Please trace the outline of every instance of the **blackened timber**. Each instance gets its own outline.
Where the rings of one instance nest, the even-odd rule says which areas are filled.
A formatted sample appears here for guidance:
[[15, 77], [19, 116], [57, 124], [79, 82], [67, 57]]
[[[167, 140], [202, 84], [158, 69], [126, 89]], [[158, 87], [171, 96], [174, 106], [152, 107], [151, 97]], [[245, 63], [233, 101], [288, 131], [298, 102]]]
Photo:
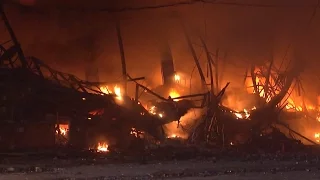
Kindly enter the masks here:
[[14, 45], [17, 49], [17, 53], [20, 60], [22, 64], [22, 67], [26, 68], [27, 67], [27, 63], [23, 52], [21, 48], [20, 44], [17, 39], [13, 30], [11, 27], [11, 26], [8, 20], [4, 11], [2, 2], [0, 2], [0, 11], [2, 18], [9, 33], [14, 44]]
[[[83, 81], [81, 82], [89, 85], [95, 85], [97, 86], [105, 84], [115, 84], [123, 81], [106, 82], [93, 82]], [[134, 81], [145, 80], [145, 77], [139, 77], [137, 78], [128, 79], [125, 81], [129, 82]]]
[[216, 51], [216, 55], [215, 70], [215, 81], [216, 87], [215, 87], [216, 89], [217, 94], [219, 90], [219, 49], [217, 49]]
[[205, 86], [206, 86], [205, 76], [204, 76], [200, 63], [198, 59], [195, 51], [193, 47], [190, 39], [187, 33], [186, 29], [183, 24], [182, 22], [182, 24], [183, 28], [186, 39], [191, 52], [197, 67], [198, 71], [200, 75], [200, 77], [202, 81], [202, 85]]
[[138, 102], [139, 94], [139, 86], [140, 85], [136, 84], [135, 97], [135, 101]]
[[212, 59], [210, 54], [204, 41], [200, 36], [201, 41], [206, 52], [206, 53], [208, 64], [210, 75], [210, 82], [211, 92], [213, 96], [214, 94], [214, 89], [213, 78], [212, 63]]
[[140, 84], [128, 75], [127, 76], [129, 79], [130, 80], [136, 83], [136, 85], [140, 86], [143, 90], [145, 90], [151, 94], [157, 97], [162, 100], [167, 101], [169, 100], [159, 95], [148, 88]]
[[295, 131], [289, 127], [285, 125], [282, 123], [278, 122], [277, 124], [278, 124], [286, 128], [295, 134], [306, 140], [311, 143], [315, 145], [319, 145], [317, 143], [313, 141], [299, 133]]
[[175, 68], [174, 67], [173, 59], [170, 47], [169, 48], [168, 42], [164, 42], [162, 46], [161, 53], [161, 69], [163, 81], [164, 86], [165, 85], [171, 85], [174, 81]]
[[126, 96], [127, 92], [127, 75], [126, 64], [124, 50], [122, 38], [121, 33], [120, 27], [120, 23], [118, 20], [116, 23], [116, 27], [118, 38], [119, 47], [120, 51], [122, 67], [122, 74], [124, 82], [123, 81], [124, 85], [124, 93]]

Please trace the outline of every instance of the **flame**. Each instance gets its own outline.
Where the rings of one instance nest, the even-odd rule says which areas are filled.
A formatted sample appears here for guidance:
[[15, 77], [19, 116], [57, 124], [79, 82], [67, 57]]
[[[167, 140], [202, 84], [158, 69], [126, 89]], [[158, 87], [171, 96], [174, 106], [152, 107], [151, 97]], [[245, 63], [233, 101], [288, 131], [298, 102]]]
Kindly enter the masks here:
[[56, 132], [58, 135], [60, 130], [60, 134], [60, 135], [65, 136], [66, 136], [69, 130], [69, 125], [67, 124], [60, 124], [58, 125], [59, 129], [59, 130], [56, 130]]
[[175, 82], [180, 82], [181, 78], [180, 75], [176, 74], [175, 73], [174, 78]]
[[161, 118], [165, 117], [164, 116], [164, 114], [162, 113], [158, 113], [157, 110], [156, 106], [151, 106], [149, 110], [149, 113], [153, 115], [157, 115]]
[[320, 133], [316, 133], [315, 132], [314, 137], [317, 143], [318, 142], [319, 144], [320, 140]]
[[108, 144], [106, 143], [98, 143], [97, 150], [97, 152], [108, 152], [109, 151], [108, 148]]
[[103, 92], [105, 94], [114, 94], [118, 97], [115, 97], [119, 100], [122, 100], [122, 96], [121, 89], [119, 86], [115, 85], [114, 88], [114, 90], [112, 91], [107, 87], [109, 86], [102, 86], [98, 88], [102, 91], [100, 92]]
[[167, 137], [169, 139], [177, 138], [181, 138], [176, 134], [172, 134]]
[[[172, 89], [171, 89], [169, 93], [169, 95], [171, 98], [175, 98], [180, 97], [180, 95], [176, 90]], [[178, 101], [176, 98], [174, 101]]]
[[[237, 119], [249, 119], [250, 117], [250, 112], [246, 109], [245, 109], [241, 112], [234, 112], [234, 116], [235, 115]], [[255, 110], [256, 109], [255, 105], [250, 111]]]
[[109, 86], [101, 86], [100, 89], [104, 94], [109, 94], [113, 92], [107, 87]]
[[285, 108], [288, 110], [301, 111], [303, 110], [303, 108], [295, 103], [292, 98], [288, 98], [287, 100], [287, 104]]
[[130, 134], [133, 135], [133, 136], [139, 138], [137, 137], [141, 137], [142, 136], [139, 136], [144, 134], [144, 132], [139, 131], [135, 128], [131, 128]]
[[154, 115], [158, 114], [156, 112], [156, 108], [157, 107], [153, 106], [149, 109], [149, 113]]
[[114, 92], [117, 96], [118, 101], [119, 100], [122, 100], [121, 88], [117, 86], [114, 87]]

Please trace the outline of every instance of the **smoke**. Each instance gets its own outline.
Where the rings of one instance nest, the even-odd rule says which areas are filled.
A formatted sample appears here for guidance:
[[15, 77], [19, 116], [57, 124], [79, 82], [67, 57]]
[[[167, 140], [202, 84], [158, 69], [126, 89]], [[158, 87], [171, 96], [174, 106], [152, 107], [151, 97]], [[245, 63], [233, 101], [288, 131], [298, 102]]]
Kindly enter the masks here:
[[190, 109], [184, 116], [180, 118], [180, 124], [178, 125], [177, 121], [169, 123], [164, 126], [165, 134], [166, 132], [167, 137], [179, 137], [185, 139], [187, 139], [190, 134], [192, 130], [192, 128], [197, 122], [200, 118], [203, 113], [201, 109]]
[[[5, 6], [8, 17], [26, 54], [38, 57], [54, 68], [63, 71], [72, 73], [83, 79], [86, 67], [91, 65], [98, 67], [101, 81], [110, 81], [119, 79], [121, 75], [121, 65], [118, 45], [114, 22], [116, 18], [120, 19], [126, 60], [129, 74], [134, 77], [146, 76], [149, 81], [160, 81], [160, 54], [158, 44], [159, 40], [166, 39], [169, 43], [177, 70], [190, 75], [194, 66], [194, 61], [191, 55], [180, 24], [181, 19], [186, 26], [204, 70], [206, 70], [206, 58], [199, 45], [199, 35], [205, 39], [209, 49], [213, 52], [218, 48], [223, 52], [228, 52], [228, 66], [224, 71], [224, 82], [230, 81], [232, 85], [239, 82], [239, 74], [244, 73], [245, 65], [251, 62], [262, 62], [272, 57], [282, 59], [289, 44], [294, 43], [290, 51], [299, 51], [300, 56], [306, 64], [307, 71], [317, 73], [316, 68], [319, 64], [316, 60], [320, 55], [317, 49], [320, 37], [317, 33], [320, 29], [318, 14], [309, 28], [307, 26], [313, 9], [304, 5], [299, 8], [263, 8], [196, 4], [177, 7], [140, 11], [125, 12], [116, 14], [112, 14], [105, 12], [81, 11], [80, 8], [125, 7], [149, 5], [154, 3], [153, 1], [133, 3], [128, 1], [120, 1], [116, 3], [111, 3], [94, 1], [88, 4], [72, 1], [68, 3], [57, 1], [28, 1], [28, 6], [9, 5]], [[283, 0], [281, 1], [268, 1], [267, 4], [297, 4], [312, 5], [314, 1], [295, 1]], [[56, 7], [73, 7], [73, 11]], [[192, 78], [200, 79], [196, 70]], [[1, 41], [7, 40], [8, 36], [2, 36]], [[266, 1], [260, 0], [253, 3], [266, 3]], [[309, 76], [315, 76], [309, 72]]]

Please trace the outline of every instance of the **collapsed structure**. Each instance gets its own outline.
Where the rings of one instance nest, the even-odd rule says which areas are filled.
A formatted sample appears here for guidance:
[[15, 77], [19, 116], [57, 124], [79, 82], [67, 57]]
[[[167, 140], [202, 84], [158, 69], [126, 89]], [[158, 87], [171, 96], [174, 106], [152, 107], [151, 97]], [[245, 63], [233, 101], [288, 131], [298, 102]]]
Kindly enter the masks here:
[[[120, 51], [122, 55], [123, 81], [114, 83], [92, 82], [81, 80], [73, 75], [54, 70], [35, 57], [25, 57], [1, 5], [1, 16], [11, 39], [0, 46], [1, 100], [1, 115], [0, 150], [17, 149], [52, 148], [59, 146], [80, 149], [91, 149], [104, 152], [113, 149], [125, 150], [139, 139], [150, 137], [153, 141], [163, 142], [168, 138], [185, 138], [189, 144], [203, 142], [220, 146], [224, 146], [247, 143], [252, 141], [259, 137], [264, 137], [278, 131], [279, 126], [286, 128], [292, 133], [312, 143], [314, 141], [289, 128], [281, 118], [287, 119], [309, 108], [305, 107], [296, 107], [290, 98], [290, 92], [294, 89], [292, 85], [301, 72], [299, 68], [298, 61], [294, 60], [291, 66], [285, 71], [281, 71], [275, 67], [272, 60], [259, 66], [254, 65], [247, 71], [245, 81], [249, 95], [255, 104], [242, 110], [235, 110], [224, 105], [225, 93], [230, 83], [222, 86], [219, 80], [218, 62], [214, 58], [218, 59], [218, 52], [213, 56], [209, 51], [204, 40], [200, 38], [207, 58], [207, 66], [209, 70], [209, 82], [208, 84], [193, 46], [186, 32], [186, 39], [200, 76], [203, 91], [198, 94], [180, 96], [179, 91], [181, 78], [175, 69], [169, 46], [166, 47], [162, 63], [163, 86], [151, 90], [138, 82], [145, 77], [131, 78], [125, 68], [124, 52], [119, 27], [118, 31]], [[184, 129], [185, 137], [164, 130], [165, 126], [173, 121], [177, 126]], [[185, 125], [182, 121], [193, 109], [200, 109], [201, 115], [191, 123]], [[135, 97], [131, 98], [125, 92], [127, 82], [135, 83], [136, 89]], [[153, 102], [139, 97], [141, 93], [147, 93], [157, 98]], [[175, 89], [167, 95], [161, 93], [162, 89]], [[306, 117], [302, 113], [301, 118]]]

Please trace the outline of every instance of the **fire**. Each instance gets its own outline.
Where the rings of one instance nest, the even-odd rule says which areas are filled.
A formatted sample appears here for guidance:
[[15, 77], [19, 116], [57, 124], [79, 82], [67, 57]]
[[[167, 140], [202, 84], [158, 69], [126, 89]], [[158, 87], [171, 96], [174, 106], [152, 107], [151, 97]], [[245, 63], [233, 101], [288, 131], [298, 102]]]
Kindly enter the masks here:
[[67, 124], [59, 124], [58, 126], [59, 130], [56, 130], [56, 132], [58, 135], [60, 130], [60, 135], [65, 136], [66, 136], [69, 130], [69, 125]]
[[100, 90], [104, 93], [106, 94], [110, 94], [113, 92], [107, 87], [109, 86], [102, 86], [101, 88], [100, 86]]
[[105, 94], [114, 94], [116, 95], [118, 100], [122, 100], [122, 96], [121, 89], [119, 86], [115, 85], [114, 88], [114, 90], [112, 91], [107, 87], [109, 86], [101, 86], [100, 88], [101, 92], [103, 92]]
[[320, 140], [320, 133], [316, 133], [315, 132], [314, 137], [317, 143], [318, 142], [319, 144]]
[[156, 106], [151, 106], [149, 110], [149, 113], [153, 115], [157, 115], [161, 118], [165, 117], [164, 116], [164, 114], [162, 113], [157, 112], [157, 110]]
[[114, 88], [114, 92], [117, 96], [117, 99], [122, 100], [121, 89], [120, 87], [116, 86]]
[[175, 73], [174, 78], [175, 82], [180, 82], [181, 78], [180, 75], [176, 74]]
[[108, 144], [106, 143], [98, 143], [97, 150], [97, 152], [108, 152], [109, 151], [108, 148]]
[[[241, 112], [234, 112], [234, 116], [235, 115], [237, 119], [249, 119], [250, 117], [250, 112], [246, 109], [245, 109]], [[251, 111], [256, 109], [256, 107], [252, 107], [254, 108], [251, 108]]]
[[287, 100], [287, 104], [285, 108], [288, 110], [302, 111], [304, 109], [300, 106], [296, 105], [296, 104], [293, 100], [292, 98], [288, 98]]
[[[169, 95], [171, 98], [175, 98], [180, 97], [180, 95], [176, 90], [172, 89], [171, 89], [169, 93]], [[173, 101], [177, 101], [179, 100], [175, 100]]]
[[177, 138], [181, 138], [176, 134], [172, 134], [167, 137], [169, 139]]
[[155, 115], [156, 115], [156, 108], [157, 107], [153, 106], [149, 109], [149, 113]]
[[142, 137], [144, 133], [144, 132], [139, 131], [135, 128], [131, 128], [130, 134], [137, 138], [140, 137]]

